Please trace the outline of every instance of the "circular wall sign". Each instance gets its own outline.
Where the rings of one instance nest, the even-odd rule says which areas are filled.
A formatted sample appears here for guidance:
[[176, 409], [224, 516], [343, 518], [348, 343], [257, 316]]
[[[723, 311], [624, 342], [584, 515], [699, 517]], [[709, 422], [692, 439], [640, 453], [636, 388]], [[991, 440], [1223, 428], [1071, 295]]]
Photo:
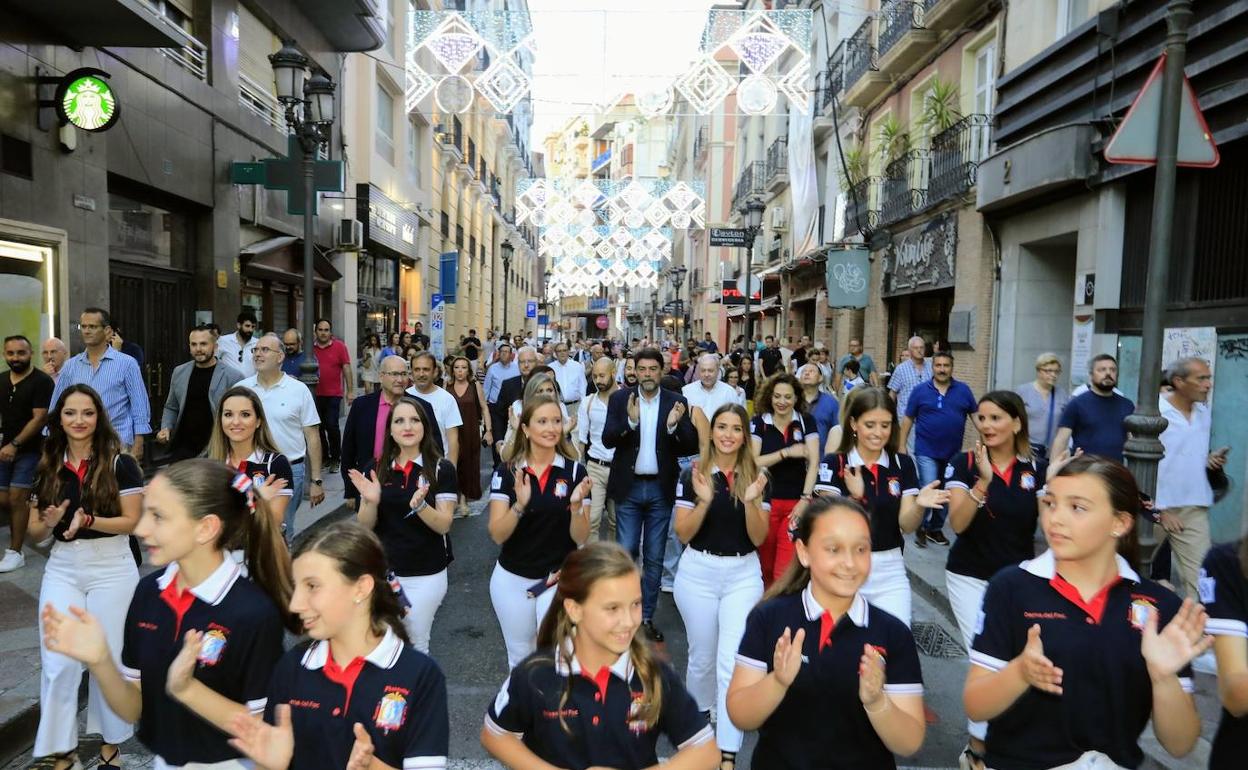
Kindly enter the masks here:
[[108, 81], [109, 74], [91, 67], [72, 71], [63, 77], [57, 89], [55, 100], [57, 112], [61, 120], [83, 130], [95, 132], [107, 130], [115, 123], [119, 116], [120, 109], [117, 97]]
[[609, 326], [609, 320], [607, 316], [598, 316], [596, 319], [595, 324], [598, 329], [603, 330], [607, 329]]

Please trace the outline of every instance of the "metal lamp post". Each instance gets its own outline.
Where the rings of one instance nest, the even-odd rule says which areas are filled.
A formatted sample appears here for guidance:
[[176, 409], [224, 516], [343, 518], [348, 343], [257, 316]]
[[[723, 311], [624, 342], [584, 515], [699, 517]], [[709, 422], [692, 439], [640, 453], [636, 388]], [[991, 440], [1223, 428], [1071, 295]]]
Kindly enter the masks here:
[[678, 342], [683, 342], [681, 329], [675, 325], [683, 323], [683, 301], [680, 295], [681, 288], [688, 269], [683, 266], [678, 266], [669, 269], [669, 276], [673, 284], [676, 296], [677, 309], [676, 314], [677, 318], [674, 324], [676, 328]]
[[744, 325], [746, 350], [753, 357], [753, 321], [750, 309], [751, 303], [750, 284], [754, 243], [761, 229], [765, 205], [757, 196], [750, 196], [739, 211], [744, 216], [746, 245], [745, 261], [741, 271], [743, 287], [741, 289], [744, 296]]
[[297, 139], [303, 152], [304, 200], [303, 256], [304, 268], [304, 343], [303, 360], [300, 367], [300, 379], [311, 387], [319, 381], [319, 366], [313, 348], [315, 337], [314, 248], [316, 205], [316, 192], [314, 178], [315, 161], [318, 148], [330, 140], [335, 108], [335, 84], [319, 70], [308, 79], [309, 60], [297, 49], [292, 41], [285, 41], [281, 49], [268, 57], [274, 70], [278, 101], [285, 107], [285, 120], [289, 130]]
[[[542, 309], [546, 309], [547, 317], [546, 332], [549, 337], [550, 319], [550, 314], [548, 294], [548, 286], [553, 273], [548, 268], [543, 274], [542, 297]], [[538, 322], [539, 334], [539, 341], [541, 336], [540, 325], [540, 317], [541, 313], [539, 309], [538, 318], [534, 320]]]
[[658, 329], [658, 308], [657, 304], [658, 296], [658, 291], [656, 289], [651, 292], [651, 321], [652, 333], [656, 347], [658, 347], [659, 338]]
[[503, 300], [503, 329], [505, 333], [510, 327], [508, 312], [508, 300], [510, 292], [509, 280], [510, 266], [514, 252], [514, 247], [509, 240], [503, 240], [500, 245], [500, 249], [504, 270], [504, 283], [502, 288]]

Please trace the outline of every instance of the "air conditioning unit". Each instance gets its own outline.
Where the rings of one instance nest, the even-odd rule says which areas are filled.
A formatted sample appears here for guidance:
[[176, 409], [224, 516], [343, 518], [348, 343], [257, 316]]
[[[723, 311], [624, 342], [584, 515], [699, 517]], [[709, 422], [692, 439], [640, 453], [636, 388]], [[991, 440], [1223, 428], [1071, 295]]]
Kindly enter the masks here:
[[357, 250], [363, 247], [363, 232], [362, 223], [355, 219], [341, 219], [336, 230], [335, 244], [336, 248], [347, 250]]
[[787, 230], [787, 210], [780, 207], [771, 208], [770, 217], [771, 215], [771, 228], [774, 230]]

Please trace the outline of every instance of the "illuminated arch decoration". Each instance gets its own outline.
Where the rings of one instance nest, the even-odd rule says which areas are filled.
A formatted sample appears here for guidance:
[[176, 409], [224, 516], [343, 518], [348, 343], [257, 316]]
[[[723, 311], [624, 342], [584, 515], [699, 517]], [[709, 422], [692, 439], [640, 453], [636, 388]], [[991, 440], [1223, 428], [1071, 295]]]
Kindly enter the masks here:
[[[703, 32], [699, 57], [688, 70], [677, 78], [673, 85], [695, 110], [702, 114], [710, 114], [719, 108], [725, 98], [735, 90], [738, 108], [748, 114], [765, 114], [774, 110], [782, 93], [798, 108], [805, 110], [809, 106], [810, 49], [812, 12], [809, 8], [772, 11], [711, 10]], [[729, 51], [744, 67], [746, 72], [739, 80], [725, 71], [720, 60]]]
[[[475, 12], [449, 11], [415, 11], [409, 15], [406, 56], [405, 106], [408, 112], [416, 111], [422, 101], [431, 94], [438, 111], [462, 114], [470, 109], [479, 94], [500, 114], [508, 114], [530, 94], [531, 78], [524, 68], [524, 53], [533, 54], [533, 31], [528, 13], [495, 11]], [[421, 65], [422, 56], [438, 65], [431, 72]], [[474, 65], [481, 60], [489, 63], [482, 72], [475, 71]]]

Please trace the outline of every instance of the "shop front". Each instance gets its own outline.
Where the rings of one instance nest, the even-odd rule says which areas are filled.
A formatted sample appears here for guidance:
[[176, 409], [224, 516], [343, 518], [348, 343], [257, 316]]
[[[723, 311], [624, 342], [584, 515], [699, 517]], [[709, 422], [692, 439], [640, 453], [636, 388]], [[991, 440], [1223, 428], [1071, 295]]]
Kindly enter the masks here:
[[[892, 243], [882, 251], [882, 278], [880, 295], [884, 298], [887, 323], [887, 360], [895, 362], [911, 336], [920, 336], [926, 341], [929, 355], [938, 343], [945, 350], [949, 349], [949, 328], [954, 306], [954, 290], [958, 242], [958, 214], [953, 210], [937, 216], [920, 225], [894, 235]], [[877, 304], [867, 312], [881, 312]]]
[[420, 224], [419, 217], [388, 197], [376, 185], [361, 183], [356, 186], [357, 217], [363, 224], [364, 250], [359, 253], [357, 263], [357, 327], [359, 335], [375, 332], [381, 335], [410, 328], [409, 321], [421, 306], [421, 274], [417, 267], [417, 240]]
[[[281, 235], [251, 227], [244, 227], [244, 239], [260, 237], [242, 248], [240, 255], [240, 269], [242, 277], [241, 305], [255, 312], [262, 330], [280, 334], [289, 328], [303, 329], [303, 278], [304, 272], [303, 241], [295, 236]], [[314, 317], [329, 316], [333, 283], [343, 277], [319, 248], [314, 251]], [[217, 321], [225, 331], [232, 327], [233, 318], [224, 318]]]

